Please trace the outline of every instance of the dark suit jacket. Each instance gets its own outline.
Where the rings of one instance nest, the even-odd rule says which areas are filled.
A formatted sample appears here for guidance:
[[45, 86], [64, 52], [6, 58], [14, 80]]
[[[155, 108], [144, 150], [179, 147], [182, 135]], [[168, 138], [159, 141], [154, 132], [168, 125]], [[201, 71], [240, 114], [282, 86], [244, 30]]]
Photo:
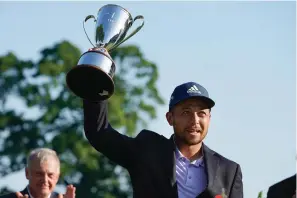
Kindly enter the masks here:
[[291, 197], [295, 194], [296, 188], [296, 174], [279, 182], [269, 187], [267, 195], [267, 198], [293, 198]]
[[[129, 172], [133, 189], [133, 198], [178, 198], [177, 183], [175, 173], [175, 148], [173, 140], [148, 130], [143, 130], [134, 138], [129, 137], [121, 134], [112, 128], [108, 122], [107, 115], [107, 101], [97, 102], [92, 102], [84, 101], [84, 127], [86, 136], [93, 147], [106, 156], [112, 161], [126, 168]], [[206, 189], [197, 198], [213, 198], [217, 195], [222, 193], [222, 188], [224, 188], [228, 198], [243, 198], [243, 192], [242, 175], [240, 165], [232, 161], [227, 159], [210, 149], [203, 143], [203, 148], [208, 178], [208, 184]]]
[[[4, 195], [0, 196], [0, 198], [17, 198], [16, 193], [11, 193]], [[22, 195], [26, 195], [25, 194], [29, 195], [28, 190], [27, 192], [27, 188], [25, 188], [22, 192], [21, 190]]]
[[[17, 198], [16, 193], [8, 193], [10, 194], [2, 195], [1, 194], [0, 198]], [[29, 195], [28, 190], [27, 192], [27, 188], [24, 189], [24, 190], [19, 193], [22, 193], [22, 195], [26, 195], [25, 194]], [[58, 193], [54, 192], [53, 193], [51, 197], [58, 197]]]

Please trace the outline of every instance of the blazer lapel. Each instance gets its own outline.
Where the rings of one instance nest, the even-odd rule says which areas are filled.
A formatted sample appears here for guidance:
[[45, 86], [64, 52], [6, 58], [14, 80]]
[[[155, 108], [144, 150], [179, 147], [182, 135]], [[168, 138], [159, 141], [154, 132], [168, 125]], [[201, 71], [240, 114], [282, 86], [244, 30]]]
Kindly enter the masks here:
[[215, 152], [211, 150], [204, 144], [203, 143], [204, 154], [205, 158], [206, 168], [208, 176], [208, 187], [211, 188], [214, 184], [214, 183], [218, 169], [219, 169], [219, 157], [218, 159], [215, 155], [214, 156]]
[[205, 190], [201, 194], [197, 196], [197, 198], [208, 197], [214, 197], [215, 195], [215, 186], [214, 186], [217, 173], [219, 169], [219, 158], [215, 156], [215, 152], [210, 149], [203, 143], [202, 145], [204, 154], [204, 161], [206, 165], [206, 170], [208, 178], [207, 186]]
[[168, 142], [168, 144], [166, 147], [166, 159], [164, 160], [165, 164], [164, 169], [165, 167], [166, 174], [169, 179], [170, 177], [170, 182], [172, 189], [172, 196], [169, 197], [178, 197], [178, 193], [176, 177], [176, 168], [175, 151], [175, 147], [173, 137], [173, 135], [172, 135]]

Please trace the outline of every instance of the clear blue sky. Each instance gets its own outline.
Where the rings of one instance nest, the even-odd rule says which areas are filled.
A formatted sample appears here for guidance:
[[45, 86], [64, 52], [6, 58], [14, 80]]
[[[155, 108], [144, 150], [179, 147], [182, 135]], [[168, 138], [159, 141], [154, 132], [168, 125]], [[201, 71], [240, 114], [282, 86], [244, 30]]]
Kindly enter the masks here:
[[[158, 82], [158, 87], [162, 96], [166, 99], [166, 105], [158, 110], [158, 119], [152, 122], [148, 128], [168, 137], [172, 134], [172, 130], [164, 119], [170, 95], [175, 86], [186, 81], [197, 81], [208, 89], [212, 98], [216, 101], [216, 105], [212, 112], [212, 121], [208, 136], [205, 142], [210, 147], [225, 156], [239, 163], [242, 167], [245, 197], [250, 198], [255, 198], [260, 190], [266, 191], [270, 185], [295, 173], [296, 169], [295, 157], [296, 153], [295, 136], [296, 91], [295, 82], [296, 35], [295, 2], [165, 2], [161, 3], [153, 2], [111, 2], [117, 3], [127, 8], [133, 16], [141, 14], [145, 17], [146, 22], [144, 28], [126, 43], [139, 45], [147, 58], [155, 62], [159, 66], [160, 78]], [[54, 2], [40, 3], [34, 2], [10, 3], [0, 2], [0, 22], [1, 26], [0, 41], [0, 54], [4, 55], [10, 49], [21, 58], [30, 59], [37, 59], [41, 48], [52, 45], [62, 39], [68, 39], [84, 51], [91, 47], [82, 29], [82, 21], [86, 15], [95, 14], [105, 2]], [[0, 185], [8, 184], [12, 189], [21, 190], [26, 184], [25, 173], [21, 172], [11, 176], [0, 179]], [[93, 23], [87, 24], [90, 36], [93, 32]], [[22, 109], [21, 104], [17, 103], [13, 105]]]

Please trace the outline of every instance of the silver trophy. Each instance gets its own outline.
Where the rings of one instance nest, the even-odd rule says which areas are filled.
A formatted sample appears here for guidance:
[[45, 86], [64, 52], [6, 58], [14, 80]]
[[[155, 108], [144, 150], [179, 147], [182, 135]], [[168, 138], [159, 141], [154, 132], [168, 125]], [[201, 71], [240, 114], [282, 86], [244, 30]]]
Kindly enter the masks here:
[[[133, 19], [130, 13], [125, 9], [120, 6], [112, 4], [108, 4], [100, 8], [97, 14], [97, 19], [92, 14], [86, 17], [83, 23], [83, 27], [86, 35], [93, 47], [81, 55], [77, 65], [68, 72], [66, 76], [66, 82], [69, 89], [77, 96], [83, 99], [94, 101], [99, 101], [107, 99], [114, 93], [114, 86], [113, 77], [115, 72], [116, 66], [109, 53], [114, 49], [138, 32], [144, 26], [144, 17], [140, 15], [137, 16]], [[84, 26], [87, 21], [93, 18], [96, 23], [95, 34], [95, 46], [91, 41], [86, 31]], [[127, 32], [136, 20], [141, 20], [142, 22], [137, 28], [128, 35]]]

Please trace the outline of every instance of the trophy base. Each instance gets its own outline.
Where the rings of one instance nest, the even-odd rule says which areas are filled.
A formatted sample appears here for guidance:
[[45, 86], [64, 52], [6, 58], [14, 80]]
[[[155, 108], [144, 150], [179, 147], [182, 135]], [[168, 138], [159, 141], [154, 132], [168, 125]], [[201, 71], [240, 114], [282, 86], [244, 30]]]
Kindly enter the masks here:
[[67, 85], [72, 92], [77, 96], [83, 99], [85, 99], [91, 101], [100, 101], [108, 99], [113, 93], [114, 91], [114, 83], [110, 76], [108, 75], [98, 67], [90, 65], [80, 65], [73, 68], [67, 73], [66, 77], [66, 81]]

